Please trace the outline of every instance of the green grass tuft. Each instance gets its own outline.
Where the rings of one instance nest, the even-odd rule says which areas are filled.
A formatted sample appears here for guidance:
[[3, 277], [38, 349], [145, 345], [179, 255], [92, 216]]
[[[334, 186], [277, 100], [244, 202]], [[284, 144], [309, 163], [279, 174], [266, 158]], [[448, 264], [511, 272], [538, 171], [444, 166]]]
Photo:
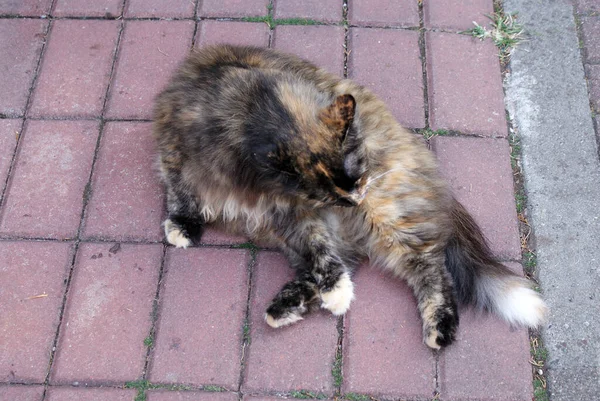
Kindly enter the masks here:
[[350, 401], [370, 401], [371, 399], [371, 397], [367, 395], [363, 394], [353, 393], [349, 393], [345, 395], [345, 398]]
[[277, 19], [273, 18], [272, 14], [273, 8], [273, 3], [269, 2], [267, 5], [267, 14], [262, 16], [253, 16], [241, 18], [244, 22], [263, 22], [267, 24], [270, 29], [274, 29], [278, 25], [320, 25], [324, 23], [312, 19], [302, 18], [283, 18]]
[[520, 193], [516, 193], [515, 195], [516, 209], [518, 214], [523, 213], [525, 205], [526, 199], [524, 195]]
[[202, 387], [203, 390], [209, 392], [223, 392], [227, 390], [222, 387], [213, 385], [206, 385]]
[[321, 25], [322, 23], [318, 21], [310, 19], [300, 18], [284, 18], [282, 19], [275, 19], [274, 21], [275, 25]]
[[509, 58], [511, 49], [515, 47], [523, 38], [523, 26], [516, 22], [516, 15], [506, 14], [499, 12], [490, 15], [486, 15], [491, 21], [491, 30], [474, 22], [475, 27], [469, 30], [463, 32], [481, 40], [490, 38], [500, 50], [500, 57], [503, 61]]
[[328, 398], [327, 395], [320, 393], [315, 393], [310, 391], [304, 390], [294, 390], [289, 393], [290, 397], [297, 399], [324, 399]]
[[547, 390], [544, 385], [542, 381], [540, 379], [536, 378], [533, 383], [534, 389], [534, 400], [537, 401], [549, 401], [549, 398]]
[[524, 265], [528, 272], [530, 272], [534, 270], [537, 265], [537, 259], [536, 255], [532, 252], [528, 251], [523, 253], [523, 261]]
[[189, 386], [177, 384], [168, 385], [158, 384], [154, 384], [146, 380], [141, 380], [137, 381], [126, 382], [124, 387], [130, 389], [135, 389], [138, 391], [133, 401], [145, 401], [147, 396], [146, 391], [150, 389], [163, 389], [171, 391], [184, 391], [193, 389]]
[[424, 138], [425, 140], [429, 140], [434, 137], [437, 136], [445, 136], [449, 134], [449, 131], [444, 129], [433, 130], [429, 128], [418, 130], [416, 131], [421, 134]]
[[246, 17], [242, 18], [242, 21], [249, 22], [262, 22], [266, 23], [269, 27], [270, 28], [274, 28], [273, 19], [269, 14], [265, 16]]
[[144, 339], [144, 345], [149, 348], [153, 346], [153, 337], [149, 335], [149, 336]]
[[254, 244], [250, 242], [245, 242], [247, 243], [237, 244], [232, 246], [232, 248], [239, 249], [246, 249], [256, 251], [258, 250], [258, 247]]
[[332, 374], [334, 381], [334, 386], [337, 388], [341, 387], [343, 381], [342, 370], [342, 357], [341, 352], [338, 352], [334, 361], [332, 369]]

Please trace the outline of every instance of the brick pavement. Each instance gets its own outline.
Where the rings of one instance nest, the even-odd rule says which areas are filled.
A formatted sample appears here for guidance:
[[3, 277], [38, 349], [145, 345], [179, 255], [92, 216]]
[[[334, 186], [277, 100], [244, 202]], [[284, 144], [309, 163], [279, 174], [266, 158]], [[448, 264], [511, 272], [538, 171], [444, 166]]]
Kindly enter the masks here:
[[532, 395], [527, 331], [513, 331], [494, 318], [476, 318], [465, 311], [457, 343], [442, 353], [433, 353], [421, 343], [420, 323], [412, 295], [406, 286], [371, 268], [363, 268], [356, 277], [357, 298], [346, 318], [336, 319], [325, 313], [316, 313], [298, 325], [274, 331], [261, 321], [265, 306], [291, 272], [281, 254], [245, 244], [245, 240], [208, 229], [199, 248], [183, 251], [164, 247], [160, 225], [164, 214], [162, 191], [153, 169], [153, 146], [149, 135], [152, 98], [191, 47], [222, 41], [273, 47], [298, 54], [336, 73], [354, 78], [384, 98], [400, 122], [414, 129], [449, 130], [449, 135], [436, 137], [430, 142], [454, 191], [480, 223], [497, 253], [519, 271], [520, 253], [499, 62], [493, 45], [456, 33], [493, 9], [491, 0], [470, 0], [466, 6], [456, 0], [416, 1], [322, 1], [206, 0], [0, 1], [0, 80], [5, 88], [0, 95], [0, 329], [0, 400], [142, 400], [278, 400], [284, 397], [309, 398], [455, 400], [530, 400]]

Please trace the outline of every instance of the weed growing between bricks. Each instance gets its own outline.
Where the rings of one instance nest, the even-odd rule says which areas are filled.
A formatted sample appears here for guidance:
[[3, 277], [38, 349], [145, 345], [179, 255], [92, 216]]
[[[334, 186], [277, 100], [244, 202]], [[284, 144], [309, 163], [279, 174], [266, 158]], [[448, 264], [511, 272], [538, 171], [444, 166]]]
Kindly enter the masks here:
[[501, 64], [504, 70], [510, 60], [510, 55], [514, 47], [523, 39], [524, 31], [522, 26], [517, 21], [517, 14], [506, 14], [503, 9], [501, 0], [494, 0], [493, 6], [494, 8], [494, 13], [486, 16], [490, 20], [491, 30], [474, 22], [474, 28], [459, 33], [470, 35], [481, 40], [489, 38], [493, 41], [499, 51], [499, 56]]
[[153, 301], [152, 308], [150, 315], [151, 325], [149, 334], [144, 340], [144, 344], [147, 348], [145, 364], [144, 363], [143, 377], [147, 376], [149, 366], [151, 358], [151, 353], [155, 343], [157, 321], [158, 321], [159, 302], [161, 289], [162, 285], [161, 285], [164, 275], [167, 246], [163, 244], [163, 250], [162, 254], [157, 287]]
[[148, 390], [159, 389], [173, 391], [189, 391], [194, 389], [190, 386], [182, 385], [171, 385], [155, 384], [151, 383], [147, 380], [141, 380], [137, 381], [133, 381], [125, 383], [124, 388], [129, 389], [135, 389], [138, 391], [133, 401], [145, 401], [147, 397], [146, 392]]
[[273, 17], [273, 4], [271, 1], [267, 6], [267, 14], [263, 16], [250, 17], [246, 17], [242, 18], [242, 21], [249, 22], [262, 22], [266, 23], [271, 30], [280, 25], [324, 25], [324, 23], [315, 20], [303, 18], [279, 18], [277, 19]]
[[250, 305], [251, 301], [254, 275], [253, 275], [259, 248], [251, 242], [248, 242], [234, 246], [239, 249], [247, 249], [250, 253], [250, 260], [247, 266], [248, 282], [247, 284], [249, 289], [246, 304], [246, 308], [243, 326], [242, 327], [242, 338], [240, 362], [241, 367], [240, 370], [240, 374], [238, 382], [238, 391], [240, 390], [242, 385], [246, 367], [246, 352], [251, 343], [250, 328]]

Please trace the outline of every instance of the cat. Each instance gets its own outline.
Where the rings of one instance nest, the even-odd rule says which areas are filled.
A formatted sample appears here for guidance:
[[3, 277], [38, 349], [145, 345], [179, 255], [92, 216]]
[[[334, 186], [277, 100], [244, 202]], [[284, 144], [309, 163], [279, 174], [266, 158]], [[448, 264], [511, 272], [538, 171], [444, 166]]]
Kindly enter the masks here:
[[275, 328], [295, 323], [314, 308], [324, 308], [336, 315], [344, 315], [354, 298], [352, 271], [365, 258], [406, 281], [415, 294], [422, 321], [423, 343], [435, 350], [454, 342], [459, 321], [457, 304], [467, 304], [496, 313], [511, 324], [535, 327], [543, 321], [547, 306], [527, 281], [496, 261], [477, 224], [452, 194], [439, 173], [435, 158], [422, 141], [399, 125], [385, 105], [366, 88], [335, 76], [298, 57], [270, 49], [222, 45], [193, 50], [155, 101], [153, 135], [158, 146], [160, 174], [166, 187], [168, 216], [163, 225], [167, 242], [183, 249], [197, 242], [206, 223], [218, 223], [255, 241], [276, 243], [296, 270], [296, 278], [286, 284], [267, 307], [265, 322]]

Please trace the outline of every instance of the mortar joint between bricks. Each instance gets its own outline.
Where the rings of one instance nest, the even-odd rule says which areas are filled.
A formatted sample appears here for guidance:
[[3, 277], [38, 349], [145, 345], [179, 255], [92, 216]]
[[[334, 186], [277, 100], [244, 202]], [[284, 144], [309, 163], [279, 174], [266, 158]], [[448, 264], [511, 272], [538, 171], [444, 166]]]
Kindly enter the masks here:
[[67, 300], [73, 276], [76, 259], [80, 243], [77, 239], [72, 249], [72, 252], [69, 270], [64, 288], [63, 296], [59, 313], [58, 323], [56, 329], [51, 350], [46, 376], [44, 380], [44, 388], [42, 398], [44, 401], [49, 385], [50, 378], [56, 355], [60, 334], [62, 327]]
[[256, 266], [258, 254], [260, 250], [258, 247], [255, 246], [247, 248], [250, 254], [250, 259], [247, 266], [247, 272], [248, 276], [247, 285], [248, 289], [245, 314], [243, 321], [242, 332], [242, 341], [240, 351], [240, 374], [238, 382], [237, 391], [241, 392], [243, 382], [246, 370], [246, 365], [247, 357], [251, 341], [250, 331], [251, 327], [250, 318], [250, 306], [253, 293], [253, 289], [254, 271]]
[[151, 323], [149, 335], [144, 340], [144, 345], [147, 347], [145, 360], [142, 374], [142, 378], [147, 381], [148, 377], [148, 372], [151, 365], [152, 353], [156, 343], [156, 335], [160, 303], [161, 290], [165, 272], [166, 256], [168, 247], [164, 244], [161, 258], [157, 286], [153, 300], [151, 314]]
[[424, 130], [430, 130], [430, 124], [429, 101], [428, 94], [429, 90], [428, 85], [427, 62], [426, 55], [427, 57], [426, 46], [426, 30], [424, 24], [424, 15], [423, 2], [419, 2], [418, 5], [419, 22], [418, 35], [418, 42], [422, 72], [423, 97], [423, 101], [425, 125]]
[[344, 30], [344, 41], [343, 48], [344, 46], [344, 51], [343, 64], [344, 62], [343, 71], [343, 77], [348, 79], [348, 63], [350, 51], [349, 50], [349, 29], [350, 31], [348, 20], [348, 14], [349, 8], [348, 0], [342, 0], [342, 23]]
[[193, 35], [192, 35], [190, 51], [192, 51], [194, 48], [196, 44], [196, 38], [198, 34], [198, 30], [199, 28], [200, 22], [198, 18], [197, 13], [199, 5], [199, 0], [195, 0], [193, 1], [194, 7], [194, 11], [193, 15], [194, 25]]

